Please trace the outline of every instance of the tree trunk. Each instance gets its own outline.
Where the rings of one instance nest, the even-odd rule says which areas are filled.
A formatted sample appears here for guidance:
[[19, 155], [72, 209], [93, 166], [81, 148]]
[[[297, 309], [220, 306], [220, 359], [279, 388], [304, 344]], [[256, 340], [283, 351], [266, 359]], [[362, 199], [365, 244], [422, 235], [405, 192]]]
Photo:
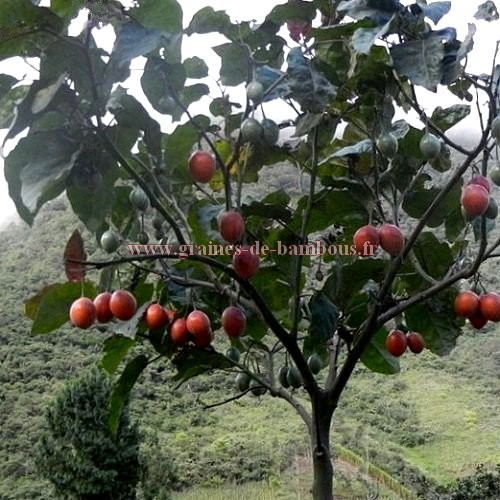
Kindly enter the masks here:
[[333, 500], [333, 466], [331, 458], [330, 445], [330, 429], [333, 412], [333, 410], [327, 402], [323, 394], [318, 394], [313, 404], [313, 417], [311, 439], [311, 444], [313, 460], [313, 486], [312, 491], [314, 500]]

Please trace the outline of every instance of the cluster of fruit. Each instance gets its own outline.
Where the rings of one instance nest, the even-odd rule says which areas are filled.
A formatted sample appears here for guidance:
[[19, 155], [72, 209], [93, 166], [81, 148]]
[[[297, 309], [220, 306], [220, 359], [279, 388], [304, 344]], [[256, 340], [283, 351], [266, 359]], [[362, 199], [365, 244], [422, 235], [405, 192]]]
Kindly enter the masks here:
[[[241, 125], [240, 131], [243, 142], [256, 143], [264, 143], [270, 146], [272, 146], [276, 144], [279, 138], [280, 130], [278, 126], [273, 120], [266, 118], [259, 122], [258, 120], [252, 117], [249, 117], [244, 120]], [[253, 80], [247, 85], [246, 89], [247, 99], [252, 102], [254, 106], [260, 104], [264, 97], [264, 86], [257, 80]]]
[[[243, 142], [258, 143], [263, 142], [272, 146], [278, 142], [280, 130], [277, 124], [272, 120], [267, 118], [259, 121], [251, 116], [242, 122], [240, 130]], [[188, 160], [188, 171], [193, 180], [199, 183], [207, 183], [211, 181], [216, 171], [216, 157], [210, 152], [202, 150], [196, 150], [190, 156]], [[262, 84], [258, 82], [251, 82], [246, 92], [251, 92], [255, 99], [257, 93], [256, 88], [260, 88], [261, 96], [263, 92]]]
[[[282, 366], [278, 372], [278, 380], [282, 387], [298, 389], [304, 384], [300, 372], [296, 366]], [[257, 380], [253, 379], [245, 372], [241, 372], [236, 377], [235, 382], [237, 389], [241, 392], [250, 391], [253, 395], [258, 396], [265, 394], [266, 388], [260, 384]], [[316, 375], [322, 370], [322, 363], [320, 358], [317, 354], [313, 354], [308, 357], [307, 364], [312, 373]], [[226, 352], [226, 356], [236, 362], [239, 361], [240, 354], [238, 350], [233, 347]]]
[[[426, 160], [434, 160], [441, 154], [442, 144], [438, 137], [430, 133], [425, 133], [422, 137], [419, 144], [419, 148], [422, 155]], [[398, 150], [398, 141], [395, 135], [390, 132], [387, 132], [382, 134], [377, 138], [376, 145], [380, 153], [387, 158], [393, 158], [396, 154]]]
[[[144, 320], [149, 330], [157, 330], [168, 327], [171, 340], [174, 345], [181, 346], [192, 340], [195, 345], [201, 348], [209, 346], [213, 339], [213, 334], [210, 319], [203, 311], [197, 310], [190, 312], [186, 318], [176, 318], [176, 312], [171, 309], [167, 309], [156, 303], [148, 307], [144, 315]], [[124, 321], [130, 320], [135, 314], [137, 310], [137, 301], [131, 293], [125, 290], [117, 290], [113, 293], [107, 292], [100, 293], [93, 301], [89, 298], [82, 297], [74, 301], [70, 308], [69, 316], [72, 324], [77, 327], [87, 329], [97, 321], [101, 323], [107, 323], [114, 318]], [[236, 306], [228, 306], [221, 315], [221, 323], [222, 327], [229, 337], [238, 337], [242, 335], [246, 327], [246, 316], [242, 309]]]
[[[146, 310], [145, 320], [149, 329], [153, 330], [169, 326], [170, 339], [175, 346], [181, 347], [191, 340], [196, 347], [203, 348], [209, 347], [214, 338], [210, 319], [202, 310], [194, 310], [188, 314], [186, 318], [178, 318], [173, 320], [161, 313], [162, 306], [158, 304], [153, 304]], [[223, 312], [221, 316], [221, 323], [222, 327], [229, 337], [238, 337], [242, 335], [246, 327], [246, 316], [242, 309], [236, 306], [229, 306]]]
[[395, 329], [390, 331], [386, 339], [385, 344], [387, 351], [394, 356], [399, 357], [408, 349], [415, 354], [421, 353], [425, 347], [425, 343], [423, 337], [418, 332], [410, 332], [406, 333], [399, 329]]
[[100, 293], [93, 301], [86, 297], [82, 297], [74, 301], [71, 306], [69, 314], [71, 322], [73, 325], [83, 329], [87, 329], [97, 321], [101, 323], [107, 323], [114, 317], [120, 320], [126, 321], [132, 318], [136, 312], [137, 308], [137, 303], [135, 297], [129, 292], [125, 290], [117, 290], [112, 293], [108, 292]]
[[388, 253], [393, 256], [398, 255], [404, 247], [405, 242], [404, 237], [400, 229], [396, 226], [392, 224], [383, 224], [379, 229], [371, 225], [366, 225], [358, 229], [353, 236], [353, 243], [359, 256], [372, 256], [376, 249], [380, 246]]
[[[101, 234], [100, 245], [107, 253], [113, 253], [118, 249], [121, 243], [121, 237], [119, 233], [112, 228], [110, 228]], [[129, 201], [134, 208], [143, 213], [149, 209], [150, 203], [148, 195], [139, 187], [134, 187], [129, 194]], [[149, 241], [149, 236], [145, 231], [143, 226], [137, 236], [137, 241], [141, 244], [147, 244]]]
[[467, 318], [474, 328], [479, 329], [485, 326], [488, 321], [500, 322], [500, 295], [494, 292], [488, 292], [478, 295], [474, 292], [469, 290], [460, 292], [456, 297], [454, 303], [454, 309], [456, 314]]

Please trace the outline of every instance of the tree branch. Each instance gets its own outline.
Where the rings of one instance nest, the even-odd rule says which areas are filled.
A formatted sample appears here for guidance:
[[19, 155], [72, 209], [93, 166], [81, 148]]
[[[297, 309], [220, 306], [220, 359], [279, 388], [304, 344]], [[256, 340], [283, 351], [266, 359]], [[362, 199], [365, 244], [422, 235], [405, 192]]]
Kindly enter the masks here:
[[227, 399], [226, 400], [211, 404], [206, 404], [199, 398], [197, 398], [197, 401], [202, 404], [204, 410], [205, 409], [211, 409], [217, 407], [222, 406], [231, 402], [238, 400], [244, 396], [253, 389], [249, 388], [244, 391], [238, 394], [237, 395]]
[[484, 131], [479, 142], [474, 150], [468, 153], [467, 157], [449, 181], [441, 190], [422, 216], [408, 239], [402, 252], [394, 259], [377, 296], [377, 302], [369, 317], [360, 330], [342, 368], [329, 392], [330, 401], [333, 406], [337, 405], [339, 398], [364, 350], [373, 336], [383, 324], [411, 306], [426, 300], [462, 278], [468, 276], [469, 271], [471, 276], [479, 266], [481, 262], [476, 261], [471, 270], [458, 272], [446, 279], [384, 313], [382, 309], [383, 302], [390, 290], [404, 259], [413, 247], [429, 219], [475, 159], [487, 145], [494, 110], [490, 101], [490, 113], [487, 126]]
[[[303, 213], [299, 244], [305, 244], [307, 237], [307, 229], [309, 222], [313, 205], [318, 167], [318, 139], [319, 129], [317, 125], [313, 130], [312, 139], [311, 174], [309, 194], [306, 207]], [[298, 333], [298, 327], [300, 319], [300, 305], [301, 283], [303, 256], [299, 253], [295, 260], [294, 272], [292, 289], [293, 293], [292, 297], [293, 303], [293, 313], [291, 335], [296, 337]]]

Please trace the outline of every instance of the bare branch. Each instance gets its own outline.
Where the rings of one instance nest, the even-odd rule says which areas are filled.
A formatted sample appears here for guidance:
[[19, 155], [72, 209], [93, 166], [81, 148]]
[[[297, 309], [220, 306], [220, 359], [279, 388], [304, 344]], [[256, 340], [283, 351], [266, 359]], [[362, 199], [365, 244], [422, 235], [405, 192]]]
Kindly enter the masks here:
[[198, 396], [197, 401], [202, 404], [204, 410], [205, 409], [210, 409], [221, 406], [240, 399], [253, 389], [249, 388], [237, 395], [227, 399], [226, 400], [211, 404], [205, 404]]

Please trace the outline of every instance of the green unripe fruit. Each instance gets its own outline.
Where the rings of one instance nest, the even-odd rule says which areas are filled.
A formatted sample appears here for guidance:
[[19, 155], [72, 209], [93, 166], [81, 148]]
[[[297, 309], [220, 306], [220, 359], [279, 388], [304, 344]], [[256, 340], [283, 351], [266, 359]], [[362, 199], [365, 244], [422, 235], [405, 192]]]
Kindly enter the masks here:
[[302, 384], [302, 378], [300, 373], [298, 369], [294, 366], [290, 367], [289, 367], [288, 373], [287, 376], [287, 380], [290, 386], [294, 388], [300, 388]]
[[490, 178], [493, 183], [498, 186], [500, 186], [500, 165], [497, 164], [496, 166], [491, 169], [490, 174]]
[[114, 230], [110, 229], [103, 233], [100, 239], [100, 244], [103, 249], [108, 253], [113, 253], [119, 248], [120, 244], [120, 237]]
[[164, 96], [159, 99], [158, 103], [158, 107], [159, 111], [163, 114], [170, 114], [175, 110], [176, 104], [174, 99], [170, 96]]
[[144, 231], [142, 231], [138, 233], [137, 239], [140, 244], [145, 245], [149, 243], [149, 235]]
[[496, 219], [498, 215], [499, 210], [498, 205], [495, 199], [491, 197], [490, 196], [488, 207], [484, 215], [488, 218], [491, 219]]
[[287, 378], [289, 369], [287, 366], [284, 366], [279, 369], [278, 376], [279, 383], [285, 388], [288, 388], [290, 385]]
[[309, 368], [313, 374], [317, 374], [321, 371], [322, 367], [322, 363], [320, 358], [317, 354], [313, 354], [308, 358], [307, 363]]
[[242, 372], [237, 375], [235, 381], [237, 389], [241, 392], [243, 392], [249, 389], [250, 379], [250, 378], [247, 374]]
[[491, 129], [491, 133], [493, 137], [498, 142], [500, 142], [500, 116], [496, 116], [493, 120], [492, 122]]
[[387, 158], [393, 158], [396, 154], [398, 150], [398, 141], [395, 136], [391, 133], [384, 133], [378, 137], [376, 143], [377, 147], [381, 154]]
[[251, 392], [254, 396], [261, 396], [265, 394], [266, 392], [266, 388], [264, 387], [258, 382], [254, 379], [252, 379], [249, 385]]
[[248, 142], [255, 143], [259, 142], [263, 137], [263, 130], [261, 125], [256, 119], [252, 118], [248, 118], [241, 124], [241, 135], [244, 142]]
[[263, 131], [263, 136], [266, 143], [271, 146], [276, 144], [279, 138], [280, 130], [277, 124], [273, 120], [265, 119], [261, 122], [261, 126]]
[[264, 89], [263, 85], [259, 81], [254, 80], [248, 84], [246, 90], [247, 98], [255, 104], [259, 104], [263, 99]]
[[434, 159], [438, 157], [441, 151], [441, 143], [439, 139], [434, 135], [427, 132], [422, 138], [419, 145], [422, 155], [428, 160]]
[[145, 192], [141, 189], [137, 187], [130, 192], [129, 199], [132, 205], [137, 209], [144, 212], [149, 208], [149, 199]]
[[238, 363], [240, 359], [240, 352], [237, 348], [233, 347], [231, 347], [226, 351], [225, 356], [228, 358], [232, 361], [236, 363]]

